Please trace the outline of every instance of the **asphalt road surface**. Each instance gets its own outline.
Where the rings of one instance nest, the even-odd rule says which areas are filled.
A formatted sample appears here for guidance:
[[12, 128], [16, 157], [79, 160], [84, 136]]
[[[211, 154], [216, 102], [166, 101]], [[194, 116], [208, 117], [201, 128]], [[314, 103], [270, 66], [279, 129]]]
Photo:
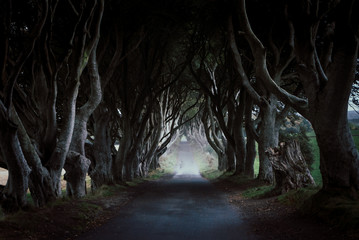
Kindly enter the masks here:
[[217, 189], [206, 180], [200, 177], [197, 167], [193, 161], [193, 157], [190, 151], [187, 143], [182, 143], [180, 147], [179, 156], [179, 167], [176, 175], [172, 179], [163, 180], [153, 183], [140, 195], [121, 209], [117, 216], [104, 225], [98, 228], [86, 233], [78, 238], [80, 240], [101, 239], [148, 240], [219, 240], [236, 239], [240, 240], [255, 239], [247, 234], [245, 222], [241, 219], [240, 212], [228, 203], [224, 194]]

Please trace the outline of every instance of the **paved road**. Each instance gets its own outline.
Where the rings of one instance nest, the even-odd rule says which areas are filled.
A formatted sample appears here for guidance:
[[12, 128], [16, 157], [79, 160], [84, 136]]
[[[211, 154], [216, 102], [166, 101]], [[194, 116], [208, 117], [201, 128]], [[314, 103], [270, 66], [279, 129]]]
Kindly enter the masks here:
[[156, 182], [146, 191], [140, 195], [122, 209], [118, 216], [114, 218], [101, 227], [85, 234], [77, 238], [81, 240], [99, 239], [150, 240], [217, 240], [223, 240], [236, 239], [241, 240], [254, 239], [246, 234], [246, 228], [245, 224], [242, 220], [238, 211], [228, 203], [223, 193], [219, 191], [206, 180], [199, 176], [191, 154], [186, 143], [182, 143], [179, 151], [180, 167], [178, 173], [173, 178]]

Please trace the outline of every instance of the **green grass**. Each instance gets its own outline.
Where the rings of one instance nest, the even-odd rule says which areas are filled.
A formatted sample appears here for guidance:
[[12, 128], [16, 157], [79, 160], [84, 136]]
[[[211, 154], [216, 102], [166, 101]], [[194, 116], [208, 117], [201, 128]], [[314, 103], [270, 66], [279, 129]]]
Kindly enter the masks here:
[[137, 186], [145, 181], [143, 178], [135, 178], [131, 181], [127, 181], [126, 184], [128, 186], [133, 187]]
[[355, 129], [351, 130], [353, 136], [355, 136], [359, 135], [359, 129]]
[[202, 177], [203, 177], [209, 180], [209, 181], [213, 181], [213, 180], [217, 179], [225, 173], [225, 172], [217, 170], [209, 170], [201, 172]]
[[164, 169], [160, 168], [161, 169], [158, 169], [150, 171], [148, 175], [145, 179], [146, 180], [155, 180], [159, 179], [168, 174]]
[[246, 190], [242, 193], [242, 196], [246, 198], [250, 198], [254, 199], [264, 197], [269, 195], [274, 188], [274, 186], [272, 185], [263, 185], [261, 186], [250, 188]]
[[317, 187], [311, 187], [298, 189], [296, 190], [292, 190], [286, 193], [279, 196], [278, 195], [278, 200], [283, 203], [287, 205], [293, 206], [298, 209], [302, 207], [308, 199], [319, 191], [320, 187], [316, 186]]
[[311, 167], [311, 173], [314, 180], [318, 186], [321, 186], [322, 184], [322, 176], [320, 170], [320, 157], [319, 148], [315, 137], [310, 137], [310, 142], [313, 153], [313, 157], [314, 159], [313, 163]]
[[104, 185], [95, 190], [92, 194], [90, 194], [86, 195], [86, 198], [90, 198], [93, 196], [97, 197], [99, 196], [108, 197], [112, 196], [116, 194], [116, 192], [126, 190], [127, 188], [127, 187], [123, 185], [119, 185], [117, 184], [115, 185], [110, 185], [112, 186], [106, 185]]

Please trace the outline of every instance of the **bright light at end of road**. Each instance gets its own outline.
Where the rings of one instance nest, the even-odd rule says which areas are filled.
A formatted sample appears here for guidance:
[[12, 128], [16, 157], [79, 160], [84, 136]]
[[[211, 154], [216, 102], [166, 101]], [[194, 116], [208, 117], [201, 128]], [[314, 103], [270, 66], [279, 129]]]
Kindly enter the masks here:
[[181, 159], [179, 162], [176, 173], [176, 175], [191, 175], [200, 176], [200, 174], [199, 169], [197, 165], [193, 160], [194, 159]]

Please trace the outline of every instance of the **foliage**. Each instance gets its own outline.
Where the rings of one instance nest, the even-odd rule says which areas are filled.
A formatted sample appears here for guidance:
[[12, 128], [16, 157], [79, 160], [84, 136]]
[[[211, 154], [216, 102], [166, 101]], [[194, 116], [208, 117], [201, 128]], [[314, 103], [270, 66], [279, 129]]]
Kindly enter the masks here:
[[209, 173], [210, 172], [215, 172], [218, 168], [218, 159], [215, 158], [211, 153], [207, 152], [198, 151], [194, 151], [193, 153], [195, 162], [196, 162], [199, 168], [200, 173], [202, 174], [205, 172]]
[[178, 145], [177, 144], [173, 144], [169, 150], [168, 151], [168, 152], [161, 156], [159, 160], [160, 168], [157, 170], [162, 171], [167, 174], [173, 174], [175, 171], [176, 166], [177, 162], [178, 149]]

